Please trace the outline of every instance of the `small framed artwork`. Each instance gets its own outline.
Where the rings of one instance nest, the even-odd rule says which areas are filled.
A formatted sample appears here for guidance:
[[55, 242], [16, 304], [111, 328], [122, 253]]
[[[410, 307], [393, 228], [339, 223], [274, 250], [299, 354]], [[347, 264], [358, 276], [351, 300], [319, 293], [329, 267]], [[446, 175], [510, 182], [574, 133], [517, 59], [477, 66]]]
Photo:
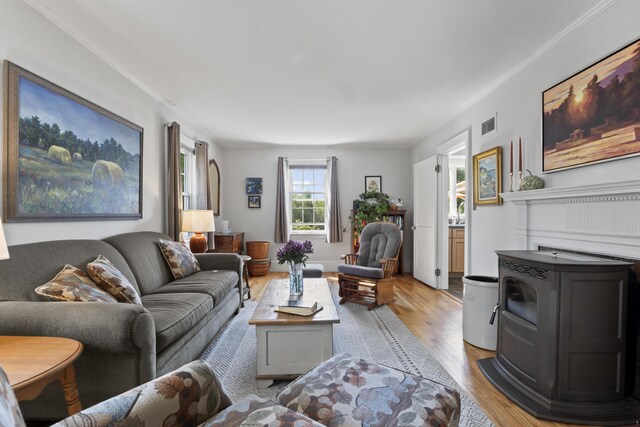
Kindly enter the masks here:
[[543, 92], [542, 96], [543, 136], [542, 151], [542, 171], [546, 173], [640, 155], [640, 80], [638, 76], [638, 65], [640, 61], [640, 40], [636, 40]]
[[251, 208], [261, 208], [261, 196], [248, 196], [248, 207]]
[[70, 221], [89, 220], [129, 220], [142, 218], [142, 202], [143, 128], [9, 61], [4, 61], [4, 104], [5, 142], [4, 158], [5, 166], [4, 217], [7, 222]]
[[502, 148], [499, 146], [473, 156], [473, 183], [474, 205], [501, 205], [502, 201], [500, 194], [502, 191]]
[[381, 181], [381, 176], [365, 176], [365, 192], [376, 192], [380, 193], [382, 192]]
[[497, 113], [495, 113], [495, 114], [486, 119], [482, 121], [481, 126], [481, 133], [483, 136], [492, 132], [495, 132], [497, 129]]
[[251, 195], [261, 195], [263, 191], [262, 178], [258, 177], [249, 177], [245, 179], [246, 194]]

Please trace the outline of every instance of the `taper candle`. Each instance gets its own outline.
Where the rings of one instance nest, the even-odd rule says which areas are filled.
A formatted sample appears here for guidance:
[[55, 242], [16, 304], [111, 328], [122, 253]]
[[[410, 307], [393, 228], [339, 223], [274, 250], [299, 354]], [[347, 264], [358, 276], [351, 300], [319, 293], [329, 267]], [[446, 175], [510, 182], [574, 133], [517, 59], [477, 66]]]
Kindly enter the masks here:
[[513, 140], [511, 140], [510, 155], [510, 172], [512, 175], [513, 171]]
[[519, 141], [519, 163], [518, 172], [521, 173], [522, 173], [522, 141], [520, 136]]

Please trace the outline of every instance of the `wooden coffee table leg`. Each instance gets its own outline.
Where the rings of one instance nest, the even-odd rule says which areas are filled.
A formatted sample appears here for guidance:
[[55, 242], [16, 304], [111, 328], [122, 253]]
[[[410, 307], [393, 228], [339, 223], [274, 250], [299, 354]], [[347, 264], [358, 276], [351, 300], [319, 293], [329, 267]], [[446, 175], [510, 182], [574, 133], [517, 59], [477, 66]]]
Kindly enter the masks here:
[[82, 405], [79, 397], [79, 393], [77, 388], [74, 368], [73, 365], [69, 365], [61, 374], [60, 380], [64, 390], [64, 394], [67, 405], [69, 415], [74, 415], [82, 410]]

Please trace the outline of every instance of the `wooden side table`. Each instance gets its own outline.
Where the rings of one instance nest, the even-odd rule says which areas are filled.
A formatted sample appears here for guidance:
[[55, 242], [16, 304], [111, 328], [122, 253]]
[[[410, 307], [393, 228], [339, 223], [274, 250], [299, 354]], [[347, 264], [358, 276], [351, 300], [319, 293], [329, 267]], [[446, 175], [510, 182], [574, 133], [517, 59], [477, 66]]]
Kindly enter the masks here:
[[[241, 257], [243, 261], [243, 278], [242, 278], [245, 284], [244, 292], [248, 294], [248, 299], [251, 299], [251, 290], [249, 280], [248, 264], [247, 266], [248, 261], [251, 261], [251, 257], [247, 255], [241, 255]], [[244, 306], [244, 295], [243, 297], [243, 301], [242, 305]]]
[[80, 342], [71, 339], [55, 337], [25, 336], [0, 336], [0, 363], [7, 375], [10, 383], [18, 400], [32, 400], [38, 397], [46, 386], [55, 381], [60, 381], [63, 387], [66, 402], [69, 415], [80, 412], [82, 408], [77, 388], [73, 363], [82, 353], [83, 346]]
[[244, 248], [244, 232], [233, 232], [229, 233], [215, 232], [214, 235], [215, 248], [214, 248], [213, 252], [220, 253], [235, 253], [239, 254], [243, 252]]

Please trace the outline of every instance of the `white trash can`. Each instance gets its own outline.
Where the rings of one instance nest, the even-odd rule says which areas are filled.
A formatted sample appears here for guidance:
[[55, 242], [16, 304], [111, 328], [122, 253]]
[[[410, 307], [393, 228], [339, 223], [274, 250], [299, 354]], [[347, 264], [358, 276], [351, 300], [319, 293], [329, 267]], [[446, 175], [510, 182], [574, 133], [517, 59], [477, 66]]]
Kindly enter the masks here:
[[498, 277], [480, 276], [471, 275], [463, 277], [463, 336], [464, 340], [473, 345], [488, 350], [496, 350], [497, 340], [497, 318], [492, 326], [489, 322], [494, 308], [498, 301]]

